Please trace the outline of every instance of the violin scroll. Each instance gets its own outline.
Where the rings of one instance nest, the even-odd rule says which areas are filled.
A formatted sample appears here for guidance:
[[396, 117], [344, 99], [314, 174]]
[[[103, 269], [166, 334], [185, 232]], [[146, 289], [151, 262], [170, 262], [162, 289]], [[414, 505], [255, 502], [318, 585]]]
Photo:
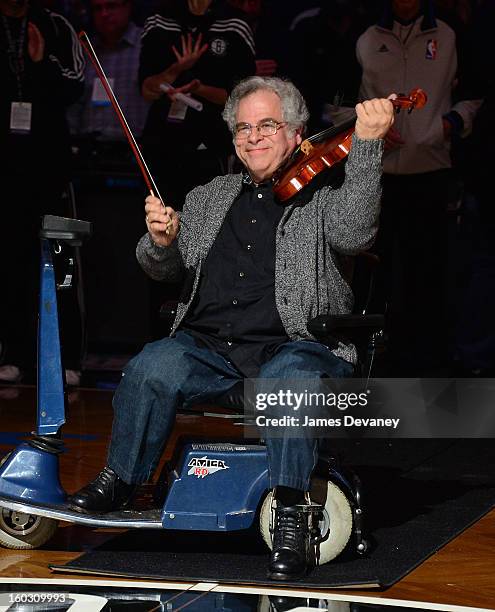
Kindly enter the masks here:
[[411, 91], [407, 97], [403, 94], [399, 94], [398, 97], [392, 100], [391, 101], [397, 113], [399, 113], [402, 108], [408, 109], [409, 114], [415, 109], [419, 109], [425, 106], [427, 101], [427, 96], [424, 90], [420, 88], [416, 88]]
[[[294, 153], [291, 162], [275, 180], [273, 186], [273, 190], [279, 201], [284, 202], [300, 191], [307, 185], [321, 172], [336, 165], [347, 157], [351, 148], [355, 117], [342, 124], [332, 127], [306, 139]], [[427, 95], [421, 88], [411, 90], [408, 96], [401, 94], [391, 101], [397, 112], [406, 108], [410, 114], [412, 110], [423, 108], [427, 102]]]

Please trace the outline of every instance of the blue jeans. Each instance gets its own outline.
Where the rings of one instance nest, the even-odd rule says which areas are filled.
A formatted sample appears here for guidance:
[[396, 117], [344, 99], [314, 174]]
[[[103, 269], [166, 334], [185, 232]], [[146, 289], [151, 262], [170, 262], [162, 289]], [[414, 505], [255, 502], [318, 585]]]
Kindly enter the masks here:
[[[148, 479], [158, 463], [175, 421], [177, 408], [185, 403], [205, 403], [226, 392], [238, 381], [243, 380], [243, 376], [227, 359], [211, 350], [197, 347], [193, 338], [185, 332], [179, 332], [172, 338], [166, 338], [149, 344], [127, 364], [113, 400], [114, 420], [107, 464], [127, 483], [141, 483]], [[291, 341], [281, 346], [273, 357], [260, 368], [259, 378], [309, 379], [351, 376], [354, 367], [336, 356], [324, 345], [309, 341]], [[271, 488], [280, 485], [308, 491], [310, 478], [317, 460], [317, 440], [289, 438], [266, 438]]]

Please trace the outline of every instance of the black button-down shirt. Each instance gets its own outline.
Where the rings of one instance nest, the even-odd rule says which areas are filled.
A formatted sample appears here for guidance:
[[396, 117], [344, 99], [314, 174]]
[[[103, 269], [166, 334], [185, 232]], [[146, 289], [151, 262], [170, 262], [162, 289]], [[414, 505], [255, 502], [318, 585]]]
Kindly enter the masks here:
[[272, 356], [277, 347], [288, 340], [275, 304], [275, 244], [276, 230], [284, 210], [283, 206], [275, 201], [271, 182], [256, 185], [246, 178], [242, 190], [229, 210], [217, 237], [204, 263], [198, 292], [189, 314], [181, 325], [182, 329], [192, 334], [199, 346], [207, 347], [225, 356], [246, 376], [256, 377], [260, 366]]

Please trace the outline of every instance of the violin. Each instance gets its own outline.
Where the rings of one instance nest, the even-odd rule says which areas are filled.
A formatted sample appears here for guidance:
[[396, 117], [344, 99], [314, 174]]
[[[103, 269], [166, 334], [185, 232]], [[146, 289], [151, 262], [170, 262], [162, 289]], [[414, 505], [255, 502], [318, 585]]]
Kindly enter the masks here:
[[[352, 136], [355, 130], [355, 115], [354, 117], [337, 126], [333, 126], [306, 139], [301, 144], [294, 152], [289, 163], [281, 175], [276, 178], [273, 185], [273, 192], [280, 202], [286, 201], [304, 188], [321, 172], [336, 165], [347, 157], [351, 148]], [[415, 109], [421, 109], [427, 103], [427, 94], [421, 89], [417, 88], [411, 91], [408, 96], [400, 95], [391, 101], [397, 113], [402, 109], [408, 109], [409, 114]]]

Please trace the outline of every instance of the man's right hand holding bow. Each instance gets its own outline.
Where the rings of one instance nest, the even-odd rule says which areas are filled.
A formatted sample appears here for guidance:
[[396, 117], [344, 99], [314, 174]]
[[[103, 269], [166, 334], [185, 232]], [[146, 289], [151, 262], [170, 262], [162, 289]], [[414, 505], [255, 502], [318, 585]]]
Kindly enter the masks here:
[[164, 206], [159, 198], [150, 195], [145, 199], [146, 224], [151, 237], [154, 243], [160, 246], [165, 247], [170, 246], [177, 236], [179, 232], [180, 223], [179, 216], [175, 210], [169, 206]]

